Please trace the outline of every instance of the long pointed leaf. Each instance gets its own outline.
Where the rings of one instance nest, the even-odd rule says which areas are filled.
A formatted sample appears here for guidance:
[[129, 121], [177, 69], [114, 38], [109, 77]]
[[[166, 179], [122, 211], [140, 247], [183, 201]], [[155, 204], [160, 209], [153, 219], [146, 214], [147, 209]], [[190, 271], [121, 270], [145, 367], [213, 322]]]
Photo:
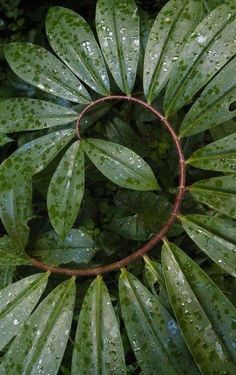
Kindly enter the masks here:
[[57, 374], [67, 342], [72, 321], [75, 293], [75, 283], [73, 277], [72, 279], [62, 283], [55, 289], [44, 299], [25, 324], [9, 348], [2, 361], [0, 367], [0, 371], [1, 375], [14, 375], [18, 374], [37, 375], [44, 375], [48, 374], [53, 375]]
[[119, 88], [128, 95], [130, 94], [134, 85], [135, 81], [139, 55], [139, 19], [137, 13], [137, 8], [133, 0], [98, 0], [96, 11], [96, 27], [101, 47], [107, 64]]
[[13, 141], [13, 140], [4, 134], [0, 133], [0, 147], [1, 147], [8, 143]]
[[14, 187], [14, 189], [1, 193], [0, 200], [0, 217], [5, 228], [8, 234], [15, 243], [15, 244], [19, 249], [24, 250], [28, 240], [29, 231], [28, 222], [32, 217], [32, 182], [29, 180], [24, 180], [18, 185]]
[[32, 275], [17, 282], [8, 286], [0, 291], [0, 329], [1, 333], [0, 338], [0, 350], [2, 350], [19, 331], [30, 315], [42, 294], [47, 284], [47, 280], [49, 275], [48, 273], [42, 273], [40, 274]]
[[173, 75], [168, 85], [165, 98], [165, 111], [166, 115], [172, 114], [191, 100], [194, 95], [214, 76], [227, 61], [236, 54], [236, 11], [234, 3], [232, 1], [230, 5], [225, 4], [212, 11], [202, 22], [196, 29], [183, 50], [173, 72]]
[[120, 298], [122, 313], [129, 338], [136, 357], [144, 375], [166, 375], [199, 374], [193, 362], [176, 323], [165, 308], [161, 304], [132, 274], [124, 271], [120, 277], [119, 288]]
[[236, 311], [232, 304], [212, 281], [195, 263], [174, 244], [165, 243], [162, 254], [162, 259], [167, 288], [174, 312], [178, 321], [185, 339], [203, 375], [234, 375], [236, 371], [235, 330]]
[[48, 191], [47, 200], [48, 209], [50, 220], [55, 230], [63, 240], [67, 236], [77, 217], [84, 191], [84, 150], [80, 147], [80, 143], [78, 140], [67, 150], [55, 172], [50, 183]]
[[87, 91], [73, 73], [56, 57], [45, 49], [30, 43], [13, 42], [5, 46], [5, 56], [7, 61], [14, 72], [25, 81], [36, 87], [53, 95], [78, 103], [87, 103], [90, 101], [90, 97]]
[[95, 254], [97, 250], [96, 244], [92, 237], [82, 229], [72, 229], [69, 234], [64, 241], [53, 231], [48, 232], [44, 233], [37, 238], [33, 243], [30, 243], [30, 248], [32, 256], [39, 256], [42, 258], [43, 262], [52, 265], [67, 264], [65, 263], [75, 262], [81, 264], [87, 264], [92, 258]]
[[126, 368], [124, 360], [124, 356], [119, 329], [114, 311], [108, 291], [100, 276], [92, 283], [87, 292], [79, 318], [75, 342], [75, 348], [73, 353], [72, 368], [72, 375], [86, 375], [90, 374], [103, 375], [111, 374], [118, 375], [122, 375], [126, 374]]
[[85, 152], [90, 159], [100, 171], [103, 174], [114, 183], [120, 186], [131, 189], [144, 191], [147, 190], [159, 190], [159, 186], [151, 169], [145, 161], [135, 153], [129, 149], [121, 145], [109, 142], [103, 140], [90, 138], [83, 141], [82, 146]]
[[71, 122], [77, 119], [78, 115], [75, 111], [55, 104], [50, 102], [27, 98], [13, 98], [0, 102], [0, 132], [4, 132], [7, 133], [24, 131], [41, 129], [66, 124]]
[[194, 197], [201, 202], [215, 209], [220, 212], [225, 214], [233, 218], [236, 218], [236, 178], [235, 174], [230, 176], [223, 176], [199, 181], [193, 184], [189, 189], [189, 190]]
[[171, 0], [162, 8], [156, 19], [150, 32], [145, 53], [144, 66], [144, 74], [143, 78], [144, 86], [144, 90], [147, 101], [151, 103], [153, 101], [169, 79], [174, 63], [178, 60], [180, 52], [184, 46], [187, 38], [200, 20], [202, 13], [202, 2], [193, 0]]
[[46, 29], [49, 41], [52, 48], [68, 67], [83, 81], [94, 90], [103, 95], [109, 95], [109, 88], [110, 90], [109, 80], [102, 54], [91, 29], [87, 22], [78, 14], [71, 10], [61, 7], [56, 6], [49, 9], [46, 21]]
[[236, 57], [229, 62], [207, 86], [186, 116], [180, 128], [180, 136], [183, 137], [193, 135], [214, 127], [236, 116], [236, 110], [230, 106], [236, 101], [236, 77], [235, 73], [236, 61]]
[[235, 133], [208, 145], [194, 152], [188, 160], [187, 163], [199, 168], [209, 170], [227, 172], [236, 172], [236, 133]]
[[194, 242], [214, 261], [227, 272], [236, 278], [236, 225], [235, 221], [200, 215], [187, 215], [185, 216], [181, 216], [181, 220], [185, 230]]
[[15, 243], [11, 238], [6, 235], [0, 238], [0, 266], [9, 266], [22, 265], [26, 265], [31, 264], [29, 258], [22, 248]]
[[47, 164], [59, 153], [74, 136], [74, 130], [70, 129], [54, 132], [43, 136], [23, 145], [1, 164], [0, 169], [0, 191], [7, 191], [12, 189], [22, 183], [22, 180], [28, 180], [33, 175], [44, 169]]

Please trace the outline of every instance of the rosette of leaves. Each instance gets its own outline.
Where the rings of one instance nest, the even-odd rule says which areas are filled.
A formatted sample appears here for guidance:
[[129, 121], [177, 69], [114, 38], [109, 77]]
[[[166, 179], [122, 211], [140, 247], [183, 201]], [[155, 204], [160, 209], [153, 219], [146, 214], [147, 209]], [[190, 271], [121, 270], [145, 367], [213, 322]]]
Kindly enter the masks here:
[[[85, 20], [71, 10], [59, 7], [50, 8], [46, 20], [46, 31], [52, 51], [27, 43], [11, 43], [5, 47], [5, 56], [11, 68], [20, 78], [53, 96], [65, 99], [65, 107], [54, 102], [34, 99], [9, 99], [0, 103], [0, 134], [1, 144], [9, 142], [9, 134], [37, 130], [45, 133], [20, 147], [1, 164], [0, 171], [1, 204], [0, 213], [2, 222], [8, 234], [0, 238], [0, 264], [8, 270], [15, 266], [32, 264], [25, 251], [29, 234], [28, 220], [32, 218], [32, 177], [58, 158], [47, 192], [47, 203], [50, 220], [55, 232], [46, 233], [38, 241], [39, 254], [46, 250], [49, 263], [58, 264], [75, 261], [82, 257], [84, 263], [89, 262], [96, 249], [91, 237], [81, 229], [71, 229], [78, 214], [84, 191], [84, 155], [90, 160], [98, 170], [114, 183], [124, 188], [143, 191], [160, 189], [151, 168], [137, 153], [120, 144], [97, 138], [76, 139], [75, 124], [79, 111], [98, 96], [108, 96], [120, 91], [129, 97], [142, 76], [143, 95], [150, 105], [164, 95], [163, 110], [175, 127], [189, 155], [187, 159], [189, 183], [188, 189], [189, 201], [196, 210], [183, 210], [178, 219], [184, 230], [204, 254], [204, 260], [210, 259], [230, 278], [236, 276], [236, 135], [232, 121], [236, 112], [236, 3], [230, 0], [215, 8], [219, 3], [194, 0], [170, 0], [158, 14], [151, 28], [145, 22], [142, 14], [140, 23], [139, 12], [133, 0], [98, 0], [96, 12], [97, 39]], [[235, 345], [236, 313], [234, 305], [203, 269], [175, 244], [164, 239], [160, 263], [145, 256], [145, 275], [144, 282], [123, 268], [119, 280], [119, 297], [111, 295], [101, 276], [93, 280], [86, 293], [82, 305], [78, 307], [75, 277], [54, 286], [45, 298], [41, 299], [47, 284], [49, 273], [34, 274], [9, 285], [0, 291], [0, 346], [2, 351], [0, 374], [113, 374], [140, 373], [145, 375], [174, 374], [234, 375], [236, 371]], [[190, 149], [197, 134], [202, 134], [202, 148]], [[60, 366], [65, 352], [66, 360], [72, 357], [72, 365]], [[72, 324], [74, 305], [78, 322], [76, 332]], [[136, 368], [130, 365], [130, 352], [128, 348], [132, 347]], [[72, 351], [72, 355], [66, 350], [69, 332]], [[176, 234], [176, 243], [180, 244], [184, 235]], [[210, 177], [203, 178], [205, 171], [210, 171]], [[61, 253], [67, 253], [67, 260], [61, 258]]]

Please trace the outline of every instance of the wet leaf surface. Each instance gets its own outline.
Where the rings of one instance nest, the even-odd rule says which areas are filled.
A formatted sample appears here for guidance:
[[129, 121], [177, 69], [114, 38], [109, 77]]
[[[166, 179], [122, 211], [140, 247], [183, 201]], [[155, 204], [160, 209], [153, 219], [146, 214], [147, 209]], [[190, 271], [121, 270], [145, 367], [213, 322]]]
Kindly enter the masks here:
[[233, 218], [236, 218], [236, 175], [230, 175], [226, 176], [217, 177], [199, 181], [194, 183], [189, 189], [192, 195], [199, 201], [215, 209], [220, 212], [225, 214]]
[[85, 230], [81, 229], [72, 229], [64, 241], [53, 231], [46, 232], [41, 235], [33, 242], [29, 246], [30, 250], [30, 254], [35, 257], [41, 257], [43, 261], [47, 264], [54, 265], [64, 264], [72, 262], [75, 262], [79, 264], [87, 264], [92, 258], [95, 254], [97, 250], [96, 244], [93, 239]]
[[78, 324], [75, 341], [75, 345], [72, 362], [72, 375], [77, 375], [79, 372], [81, 375], [94, 374], [105, 375], [110, 374], [121, 375], [126, 374], [126, 368], [125, 364], [121, 338], [119, 329], [115, 314], [108, 291], [100, 276], [98, 276], [96, 280], [91, 284], [86, 294], [80, 314]]
[[31, 264], [31, 263], [24, 251], [19, 247], [17, 245], [11, 238], [6, 235], [4, 235], [4, 236], [0, 238], [0, 266], [9, 266], [22, 265], [26, 265]]
[[179, 329], [175, 321], [168, 312], [156, 298], [144, 287], [140, 281], [127, 271], [123, 271], [119, 284], [119, 289], [122, 314], [132, 348], [144, 375], [169, 374], [173, 375], [190, 374], [199, 374], [192, 360], [185, 343], [182, 337]]
[[25, 81], [38, 88], [53, 95], [78, 103], [87, 103], [90, 101], [90, 97], [87, 91], [76, 77], [59, 59], [42, 47], [29, 43], [14, 42], [5, 46], [5, 56], [8, 63], [14, 72]]
[[11, 190], [1, 193], [0, 198], [0, 217], [5, 228], [12, 241], [14, 242], [17, 248], [23, 252], [28, 240], [29, 232], [28, 222], [32, 217], [32, 184], [30, 180], [25, 180], [18, 184]]
[[202, 93], [199, 99], [195, 102], [186, 116], [180, 128], [180, 136], [183, 137], [190, 136], [214, 127], [230, 119], [234, 118], [236, 114], [236, 110], [233, 106], [236, 101], [236, 78], [234, 72], [235, 71], [236, 57], [227, 64], [207, 86]]
[[24, 325], [11, 345], [3, 359], [0, 366], [0, 371], [2, 375], [28, 374], [33, 375], [45, 374], [56, 375], [58, 371], [67, 342], [71, 326], [74, 305], [75, 293], [75, 283], [73, 278], [62, 283], [56, 288], [43, 300]]
[[181, 216], [182, 223], [186, 231], [192, 240], [215, 262], [227, 272], [236, 278], [236, 222], [229, 220], [206, 216], [200, 215], [187, 215], [185, 216]]
[[151, 169], [145, 161], [135, 153], [126, 147], [99, 139], [90, 138], [83, 141], [82, 146], [86, 154], [99, 170], [103, 174], [114, 183], [125, 188], [137, 190], [159, 190], [159, 187], [155, 177]]
[[4, 349], [4, 348], [10, 341], [14, 336], [16, 336], [24, 324], [35, 307], [43, 292], [47, 284], [48, 274], [42, 273], [30, 276], [8, 286], [0, 291], [0, 328], [1, 332], [0, 341], [0, 350]]
[[73, 72], [76, 75], [94, 90], [103, 95], [109, 95], [110, 84], [102, 54], [91, 29], [89, 25], [80, 15], [69, 9], [57, 6], [49, 8], [46, 21], [46, 29], [49, 41], [51, 46], [55, 52], [62, 60]]
[[74, 223], [78, 214], [84, 191], [84, 152], [79, 143], [81, 142], [77, 141], [70, 146], [61, 160], [52, 178], [48, 189], [47, 200], [48, 211], [50, 220], [55, 230], [62, 239], [65, 239]]
[[150, 32], [145, 52], [143, 81], [144, 83], [144, 92], [148, 102], [152, 103], [161, 90], [165, 85], [171, 76], [171, 72], [175, 63], [179, 58], [180, 51], [183, 49], [189, 36], [201, 18], [202, 14], [202, 2], [193, 0], [171, 0], [160, 10]]
[[26, 98], [14, 98], [0, 102], [0, 132], [9, 133], [41, 129], [47, 128], [60, 125], [67, 124], [77, 119], [78, 115], [76, 112], [68, 108], [60, 106], [59, 105], [41, 100]]
[[234, 56], [236, 52], [236, 11], [235, 4], [231, 2], [227, 5], [225, 4], [212, 11], [197, 27], [186, 44], [176, 65], [168, 85], [165, 97], [165, 112], [168, 116], [174, 113], [184, 105], [192, 100], [193, 96], [220, 70], [222, 66]]
[[139, 55], [139, 18], [137, 14], [137, 8], [133, 0], [128, 0], [124, 2], [123, 0], [98, 0], [96, 11], [96, 27], [99, 40], [104, 57], [116, 83], [121, 90], [128, 95], [130, 94], [134, 85], [135, 81]]
[[232, 172], [236, 173], [236, 133], [228, 136], [197, 150], [197, 151], [193, 153], [187, 163], [196, 167], [203, 169], [217, 171], [228, 172]]
[[33, 175], [44, 169], [47, 164], [66, 146], [74, 136], [74, 130], [71, 129], [67, 130], [62, 130], [48, 134], [25, 144], [18, 149], [8, 158], [4, 160], [0, 167], [0, 190], [4, 192], [12, 189], [21, 184], [23, 180], [28, 180]]
[[168, 292], [174, 312], [186, 342], [202, 374], [207, 375], [234, 375], [236, 370], [235, 341], [236, 338], [235, 333], [236, 310], [230, 302], [221, 291], [201, 269], [183, 252], [176, 245], [166, 242], [163, 248], [162, 255], [162, 260], [164, 273]]

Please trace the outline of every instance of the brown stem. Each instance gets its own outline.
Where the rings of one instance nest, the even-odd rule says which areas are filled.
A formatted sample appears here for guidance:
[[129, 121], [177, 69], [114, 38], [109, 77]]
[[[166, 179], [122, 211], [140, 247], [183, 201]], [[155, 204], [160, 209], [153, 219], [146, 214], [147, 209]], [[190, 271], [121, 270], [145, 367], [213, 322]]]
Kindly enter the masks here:
[[180, 141], [168, 120], [157, 110], [150, 105], [138, 98], [118, 95], [104, 97], [93, 102], [86, 107], [81, 113], [78, 118], [76, 128], [78, 138], [80, 138], [80, 124], [81, 120], [89, 110], [98, 105], [105, 102], [115, 100], [122, 101], [120, 100], [132, 102], [138, 104], [147, 109], [155, 115], [160, 120], [167, 130], [172, 138], [175, 145], [179, 161], [179, 177], [178, 192], [176, 196], [172, 211], [168, 220], [158, 233], [153, 236], [149, 241], [136, 251], [130, 255], [116, 262], [106, 265], [92, 268], [74, 269], [59, 267], [55, 267], [45, 264], [39, 260], [31, 258], [32, 265], [43, 270], [58, 274], [62, 274], [70, 276], [89, 276], [102, 274], [119, 269], [126, 266], [132, 262], [136, 261], [142, 257], [156, 245], [159, 241], [163, 239], [173, 223], [176, 219], [179, 213], [181, 204], [186, 190], [185, 184], [186, 182], [186, 163]]

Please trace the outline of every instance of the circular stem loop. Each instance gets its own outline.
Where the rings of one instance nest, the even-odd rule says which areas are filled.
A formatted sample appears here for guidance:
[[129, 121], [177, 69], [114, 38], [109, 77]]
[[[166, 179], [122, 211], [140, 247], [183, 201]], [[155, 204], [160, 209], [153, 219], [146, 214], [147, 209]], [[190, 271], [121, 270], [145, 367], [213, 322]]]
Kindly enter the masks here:
[[78, 138], [80, 139], [80, 124], [83, 117], [93, 108], [103, 103], [116, 100], [119, 101], [125, 101], [140, 105], [144, 108], [147, 109], [159, 119], [168, 131], [174, 143], [178, 157], [179, 171], [179, 177], [178, 192], [176, 196], [172, 211], [168, 220], [158, 233], [154, 235], [151, 239], [140, 248], [130, 255], [118, 261], [102, 266], [91, 268], [82, 268], [74, 269], [50, 266], [45, 264], [39, 260], [34, 258], [31, 258], [32, 265], [42, 270], [58, 274], [63, 274], [69, 276], [94, 276], [116, 270], [126, 266], [132, 262], [136, 261], [142, 257], [155, 246], [158, 242], [162, 240], [178, 216], [183, 198], [186, 190], [186, 163], [180, 141], [177, 135], [173, 129], [169, 121], [157, 110], [147, 103], [135, 97], [131, 97], [119, 95], [112, 96], [104, 97], [89, 104], [80, 114], [77, 121], [76, 128]]

